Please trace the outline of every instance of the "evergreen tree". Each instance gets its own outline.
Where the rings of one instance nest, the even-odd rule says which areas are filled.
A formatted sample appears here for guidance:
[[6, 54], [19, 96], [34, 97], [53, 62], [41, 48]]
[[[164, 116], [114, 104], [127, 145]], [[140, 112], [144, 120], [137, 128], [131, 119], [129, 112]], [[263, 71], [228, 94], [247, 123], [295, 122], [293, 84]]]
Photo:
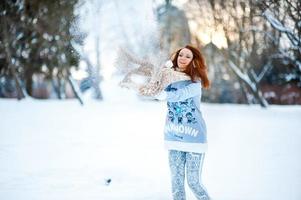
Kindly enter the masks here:
[[[36, 0], [18, 0], [14, 1], [6, 0], [1, 4], [0, 11], [1, 18], [0, 21], [0, 65], [1, 87], [5, 87], [5, 83], [12, 79], [16, 75], [15, 85], [18, 85], [18, 78], [20, 79], [19, 86], [26, 88], [27, 94], [32, 95], [33, 75], [37, 73], [44, 75], [45, 79], [53, 80], [56, 86], [58, 95], [61, 98], [63, 94], [63, 88], [70, 74], [71, 67], [78, 67], [79, 61], [79, 57], [78, 52], [74, 49], [73, 45], [82, 44], [84, 36], [76, 27], [77, 16], [73, 13], [78, 4], [78, 0], [59, 0], [55, 1], [47, 0], [42, 1]], [[17, 96], [22, 97], [22, 91], [20, 88]]]

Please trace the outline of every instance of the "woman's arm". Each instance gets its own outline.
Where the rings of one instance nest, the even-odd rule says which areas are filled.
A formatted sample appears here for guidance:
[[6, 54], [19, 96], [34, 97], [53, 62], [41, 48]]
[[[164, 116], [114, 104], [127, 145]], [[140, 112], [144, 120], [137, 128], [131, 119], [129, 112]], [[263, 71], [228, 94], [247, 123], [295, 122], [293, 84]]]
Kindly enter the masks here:
[[196, 96], [200, 96], [201, 94], [201, 83], [199, 82], [195, 82], [197, 83], [192, 83], [182, 88], [175, 91], [167, 91], [167, 101], [172, 102], [182, 101], [189, 98]]

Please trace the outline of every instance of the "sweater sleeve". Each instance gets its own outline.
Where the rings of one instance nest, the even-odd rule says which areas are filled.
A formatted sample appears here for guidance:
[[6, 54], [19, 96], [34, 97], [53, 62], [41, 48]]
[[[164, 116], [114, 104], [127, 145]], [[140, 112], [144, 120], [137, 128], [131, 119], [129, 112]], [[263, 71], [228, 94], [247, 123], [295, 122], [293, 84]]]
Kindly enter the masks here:
[[188, 85], [182, 88], [175, 91], [167, 91], [167, 101], [172, 102], [182, 101], [189, 98], [196, 96], [200, 96], [201, 94], [201, 83], [199, 82], [195, 82], [197, 83], [191, 83]]

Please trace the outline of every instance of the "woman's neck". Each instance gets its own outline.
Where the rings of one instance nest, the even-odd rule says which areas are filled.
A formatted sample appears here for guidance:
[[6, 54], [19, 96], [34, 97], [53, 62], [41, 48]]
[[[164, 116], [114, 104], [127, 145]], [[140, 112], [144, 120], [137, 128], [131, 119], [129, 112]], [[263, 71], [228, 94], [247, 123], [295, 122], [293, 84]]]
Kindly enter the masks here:
[[175, 70], [179, 72], [184, 72], [186, 70], [183, 70], [178, 67], [176, 67]]

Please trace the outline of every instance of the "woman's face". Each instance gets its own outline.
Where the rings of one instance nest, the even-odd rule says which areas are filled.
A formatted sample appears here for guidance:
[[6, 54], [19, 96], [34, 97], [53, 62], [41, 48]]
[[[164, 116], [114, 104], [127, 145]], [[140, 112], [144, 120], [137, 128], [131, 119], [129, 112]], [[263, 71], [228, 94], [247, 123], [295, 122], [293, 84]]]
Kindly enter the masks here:
[[179, 71], [184, 71], [188, 65], [189, 65], [193, 58], [193, 54], [192, 51], [186, 48], [183, 48], [179, 53], [177, 60], [177, 64], [179, 68]]

